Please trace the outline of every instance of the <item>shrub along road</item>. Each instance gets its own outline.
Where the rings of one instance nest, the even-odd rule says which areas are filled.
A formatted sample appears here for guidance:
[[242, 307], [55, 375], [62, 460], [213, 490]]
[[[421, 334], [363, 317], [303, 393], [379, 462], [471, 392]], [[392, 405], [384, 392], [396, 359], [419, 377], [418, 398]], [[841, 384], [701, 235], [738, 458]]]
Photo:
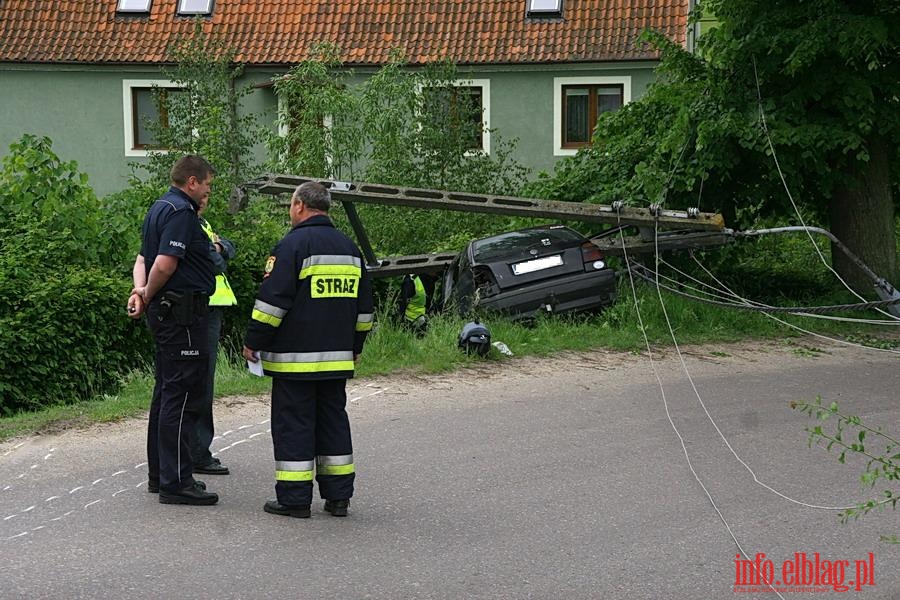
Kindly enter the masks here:
[[[350, 411], [355, 433], [358, 491], [348, 519], [332, 519], [317, 500], [309, 521], [264, 514], [262, 504], [272, 493], [272, 456], [266, 398], [226, 398], [217, 409], [220, 438], [213, 445], [233, 475], [205, 480], [223, 498], [216, 507], [161, 506], [144, 486], [144, 422], [137, 420], [0, 444], [0, 588], [4, 597], [78, 598], [165, 597], [230, 598], [283, 597], [402, 598], [730, 598], [735, 581], [735, 545], [691, 473], [664, 410], [658, 386], [646, 356], [600, 351], [480, 365], [443, 376], [375, 378], [351, 381]], [[815, 398], [838, 401], [844, 411], [893, 430], [899, 421], [897, 355], [843, 347], [813, 348], [794, 342], [691, 347], [685, 357], [700, 393], [725, 436], [761, 479], [784, 494], [814, 505], [846, 505], [871, 497], [857, 482], [863, 464], [851, 457], [841, 466], [834, 455], [806, 446], [806, 417], [788, 408], [788, 401]], [[730, 453], [705, 416], [671, 349], [656, 357], [670, 409], [698, 472], [747, 554], [765, 553], [781, 576], [781, 565], [797, 552], [850, 562], [844, 581], [854, 579], [853, 563], [874, 553], [875, 586], [865, 586], [865, 598], [895, 598], [900, 589], [897, 546], [879, 542], [879, 535], [900, 533], [900, 513], [888, 510], [842, 526], [836, 513], [793, 505], [759, 486]], [[775, 595], [747, 593], [746, 598], [771, 598]]]

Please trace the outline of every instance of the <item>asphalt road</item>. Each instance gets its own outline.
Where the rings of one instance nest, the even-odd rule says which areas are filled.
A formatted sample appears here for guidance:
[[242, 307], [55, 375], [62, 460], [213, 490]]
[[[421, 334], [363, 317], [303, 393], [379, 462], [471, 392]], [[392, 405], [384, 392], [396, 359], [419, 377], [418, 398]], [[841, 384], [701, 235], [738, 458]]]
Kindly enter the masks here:
[[[649, 598], [776, 598], [775, 593], [734, 592], [737, 546], [689, 468], [647, 356], [595, 352], [544, 359], [521, 359], [481, 365], [449, 375], [355, 380], [350, 387], [358, 477], [349, 519], [331, 518], [316, 501], [311, 520], [266, 515], [261, 504], [273, 494], [271, 442], [266, 398], [229, 398], [216, 406], [220, 436], [213, 444], [232, 475], [205, 479], [222, 500], [214, 507], [163, 506], [145, 489], [144, 425], [142, 419], [0, 444], [0, 598]], [[854, 458], [841, 465], [825, 449], [806, 447], [807, 418], [789, 409], [787, 402], [821, 395], [851, 413], [900, 434], [900, 355], [837, 347], [814, 349], [776, 344], [690, 348], [685, 359], [698, 391], [726, 439], [761, 481], [801, 503], [841, 507], [869, 497], [857, 481], [863, 464]], [[841, 581], [857, 580], [856, 565], [874, 566], [874, 584], [845, 592], [843, 598], [900, 599], [900, 547], [879, 541], [880, 534], [900, 534], [900, 512], [888, 510], [842, 526], [834, 511], [809, 508], [788, 501], [763, 488], [733, 456], [704, 413], [672, 350], [656, 357], [667, 404], [696, 470], [741, 546], [750, 557], [763, 552], [780, 577], [783, 563], [801, 552], [812, 559], [849, 561]], [[829, 596], [833, 591], [783, 594], [784, 598]]]

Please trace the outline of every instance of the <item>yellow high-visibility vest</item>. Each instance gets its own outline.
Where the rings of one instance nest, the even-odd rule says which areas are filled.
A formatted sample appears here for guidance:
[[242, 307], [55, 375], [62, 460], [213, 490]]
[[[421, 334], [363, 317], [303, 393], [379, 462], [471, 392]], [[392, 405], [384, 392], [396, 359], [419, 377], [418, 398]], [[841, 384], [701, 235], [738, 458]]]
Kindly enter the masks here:
[[[210, 296], [209, 303], [210, 306], [232, 306], [238, 303], [225, 274], [219, 274], [215, 276], [216, 282], [215, 292]], [[215, 234], [210, 225], [205, 219], [201, 218], [200, 223], [204, 231], [212, 243], [219, 242], [219, 236]]]
[[406, 320], [413, 321], [425, 315], [426, 311], [426, 293], [422, 282], [418, 275], [413, 275], [411, 279], [414, 285], [415, 291], [414, 295], [408, 299], [407, 305], [405, 311]]

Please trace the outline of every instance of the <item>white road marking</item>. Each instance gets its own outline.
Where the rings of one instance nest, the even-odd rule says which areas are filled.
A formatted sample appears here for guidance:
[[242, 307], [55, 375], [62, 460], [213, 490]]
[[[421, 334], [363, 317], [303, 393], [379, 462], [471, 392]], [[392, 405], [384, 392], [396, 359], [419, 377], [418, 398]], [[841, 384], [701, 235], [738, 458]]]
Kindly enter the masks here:
[[114, 477], [119, 475], [122, 474], [124, 474], [128, 471], [122, 470], [121, 470], [112, 474], [110, 477]]
[[114, 497], [119, 494], [124, 492], [128, 491], [126, 487], [125, 489], [118, 490], [118, 491], [112, 494], [112, 497]]
[[49, 520], [52, 522], [53, 521], [58, 521], [62, 519], [64, 517], [60, 516]]
[[222, 437], [228, 436], [229, 434], [233, 433], [233, 430], [228, 430], [222, 434]]
[[21, 479], [26, 475], [23, 473], [19, 475], [18, 474], [17, 479]]
[[104, 480], [104, 478], [99, 478], [91, 483], [91, 486], [93, 486], [100, 482]]
[[74, 511], [68, 511], [61, 516], [65, 517], [71, 515]]
[[134, 466], [134, 469], [138, 469], [142, 467], [147, 466], [148, 462], [144, 462]]
[[248, 439], [251, 439], [257, 436], [264, 435], [264, 432], [258, 432], [251, 435], [250, 435]]
[[79, 486], [75, 488], [74, 488], [67, 493], [71, 494], [79, 490], [83, 489], [83, 486]]
[[33, 505], [21, 511], [23, 514], [29, 512], [35, 508], [35, 505]]
[[243, 430], [248, 428], [252, 426], [253, 425], [243, 425], [238, 428], [238, 430]]
[[258, 425], [263, 425], [269, 422], [269, 419], [266, 419], [260, 422], [256, 424]]
[[18, 516], [18, 514], [14, 514], [8, 516], [3, 519], [5, 521], [9, 520], [17, 516]]
[[46, 527], [43, 524], [32, 529], [31, 531], [37, 531], [42, 529]]
[[54, 500], [59, 498], [59, 496], [52, 496], [46, 499], [45, 498], [45, 502], [50, 502]]
[[44, 456], [43, 459], [45, 461], [52, 457], [52, 450], [51, 452]]
[[245, 443], [249, 440], [245, 439], [242, 439], [235, 442], [231, 445], [232, 447], [240, 444]]
[[29, 467], [30, 470], [36, 469], [39, 465], [38, 464], [34, 464]]
[[6, 539], [8, 539], [9, 540], [24, 536], [28, 534], [28, 532], [26, 531], [10, 537]]
[[146, 484], [146, 482], [143, 482], [143, 481], [139, 483], [134, 487], [138, 488]]
[[84, 509], [86, 509], [91, 506], [98, 503], [102, 502], [101, 498], [96, 500], [89, 503], [84, 506]]
[[8, 485], [3, 488], [3, 491], [5, 491], [11, 488], [12, 487]]

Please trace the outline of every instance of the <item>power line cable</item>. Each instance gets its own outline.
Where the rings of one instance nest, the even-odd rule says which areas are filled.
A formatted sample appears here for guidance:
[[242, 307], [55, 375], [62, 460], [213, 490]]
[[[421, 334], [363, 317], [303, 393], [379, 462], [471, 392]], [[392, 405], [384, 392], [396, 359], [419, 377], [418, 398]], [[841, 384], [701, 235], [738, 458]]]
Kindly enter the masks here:
[[[725, 517], [717, 505], [711, 494], [697, 473], [690, 458], [685, 441], [674, 422], [671, 415], [666, 397], [665, 390], [654, 360], [652, 350], [640, 310], [632, 270], [628, 269], [629, 279], [634, 305], [640, 328], [647, 350], [650, 364], [658, 385], [667, 418], [681, 445], [688, 466], [693, 476], [702, 489], [711, 505], [726, 529], [741, 554], [749, 560], [753, 559], [743, 548]], [[627, 265], [628, 257], [623, 232], [619, 231], [619, 235], [622, 242], [623, 254]], [[771, 584], [767, 584], [778, 597], [784, 600], [784, 598]], [[755, 564], [751, 563], [763, 581], [766, 581]]]

